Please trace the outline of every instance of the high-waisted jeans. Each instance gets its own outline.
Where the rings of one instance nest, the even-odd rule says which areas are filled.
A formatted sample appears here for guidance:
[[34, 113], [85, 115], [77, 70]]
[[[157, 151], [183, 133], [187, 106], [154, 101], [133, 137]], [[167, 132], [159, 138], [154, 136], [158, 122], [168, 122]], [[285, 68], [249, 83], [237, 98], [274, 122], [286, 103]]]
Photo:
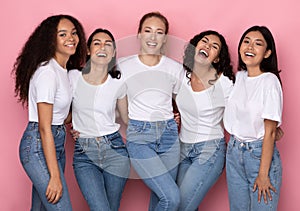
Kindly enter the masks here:
[[73, 162], [73, 166], [76, 178], [82, 193], [88, 204], [91, 211], [110, 211], [108, 210], [116, 211], [119, 209], [121, 197], [130, 171], [130, 163], [125, 145], [119, 132], [116, 132], [111, 134], [95, 138], [78, 138], [75, 143]]
[[223, 172], [225, 161], [226, 148], [226, 144], [224, 138], [220, 139], [212, 140], [192, 144], [188, 143], [181, 143], [181, 160], [178, 171], [177, 182], [180, 190], [181, 200], [179, 210], [182, 211], [192, 211], [197, 210], [197, 208], [204, 198], [206, 194], [210, 189], [216, 182]]
[[149, 210], [161, 211], [163, 210], [174, 211], [178, 209], [180, 198], [179, 190], [175, 182], [178, 166], [180, 149], [178, 135], [177, 125], [173, 118], [171, 120], [151, 122], [134, 120], [130, 120], [127, 129], [127, 147], [132, 165], [139, 176], [152, 191]]
[[19, 148], [19, 154], [21, 162], [23, 167], [33, 184], [32, 191], [32, 205], [31, 210], [36, 211], [41, 210], [56, 211], [60, 210], [63, 211], [67, 211], [72, 210], [69, 194], [66, 182], [64, 177], [65, 159], [65, 129], [64, 125], [51, 125], [55, 146], [58, 165], [60, 172], [61, 179], [63, 188], [63, 192], [62, 196], [58, 202], [54, 204], [48, 202], [46, 196], [46, 191], [50, 178], [50, 177], [43, 150], [42, 144], [37, 122], [29, 122], [21, 140]]
[[259, 171], [263, 140], [258, 140], [251, 142], [242, 142], [238, 140], [233, 136], [231, 136], [227, 149], [226, 162], [226, 173], [227, 179], [230, 208], [231, 211], [276, 211], [278, 203], [282, 177], [282, 166], [279, 153], [275, 145], [271, 164], [269, 172], [270, 183], [275, 187], [276, 193], [270, 190], [272, 197], [272, 202], [268, 198], [268, 202], [266, 205], [262, 197], [260, 204], [258, 201], [258, 191], [253, 192], [253, 187]]

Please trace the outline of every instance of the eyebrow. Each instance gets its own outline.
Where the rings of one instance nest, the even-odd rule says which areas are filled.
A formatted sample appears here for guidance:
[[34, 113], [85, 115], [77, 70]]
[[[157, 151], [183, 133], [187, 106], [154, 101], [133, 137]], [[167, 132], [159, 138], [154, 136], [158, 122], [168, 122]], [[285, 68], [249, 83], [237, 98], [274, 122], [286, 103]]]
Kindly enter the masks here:
[[[95, 42], [93, 41], [97, 41], [101, 42], [101, 40], [99, 39], [94, 39], [91, 41]], [[105, 42], [111, 42], [112, 43], [114, 41], [110, 40], [105, 40]]]
[[[213, 45], [217, 45], [220, 49], [221, 47], [217, 42], [213, 42]], [[210, 40], [205, 36], [203, 38], [207, 40], [208, 41]]]
[[[254, 40], [257, 41], [264, 42], [264, 40], [262, 39], [258, 39], [260, 38]], [[251, 40], [251, 38], [249, 37], [245, 37], [245, 39], [247, 39]]]
[[[145, 29], [153, 29], [151, 27], [147, 26], [145, 26]], [[159, 30], [164, 31], [164, 29], [160, 28], [156, 29]]]
[[[64, 29], [60, 29], [62, 30], [58, 30], [58, 33], [63, 32], [67, 32], [69, 30]], [[72, 31], [76, 30], [76, 28], [74, 28], [70, 31]]]

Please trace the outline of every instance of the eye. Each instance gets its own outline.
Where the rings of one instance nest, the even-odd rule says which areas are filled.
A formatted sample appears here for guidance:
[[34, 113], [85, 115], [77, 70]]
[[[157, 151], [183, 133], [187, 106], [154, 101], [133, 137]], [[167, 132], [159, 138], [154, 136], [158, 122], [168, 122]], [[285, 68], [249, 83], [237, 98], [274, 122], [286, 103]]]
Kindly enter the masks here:
[[111, 47], [112, 45], [112, 43], [111, 42], [107, 42], [106, 41], [105, 46]]
[[78, 35], [77, 31], [73, 31], [72, 34], [73, 35]]
[[207, 40], [203, 39], [200, 40], [202, 41], [200, 42], [207, 43]]
[[244, 40], [243, 43], [248, 44], [251, 42], [248, 40]]
[[144, 32], [146, 33], [150, 33], [152, 32], [148, 29], [145, 29]]
[[94, 46], [100, 45], [100, 42], [96, 41], [94, 42], [93, 43]]
[[220, 48], [216, 45], [213, 45], [213, 48], [217, 50]]
[[263, 43], [261, 42], [256, 42], [256, 45], [261, 46], [263, 46]]
[[157, 34], [162, 35], [166, 34], [162, 31], [158, 31]]
[[61, 37], [65, 37], [66, 35], [66, 33], [59, 33], [58, 36]]

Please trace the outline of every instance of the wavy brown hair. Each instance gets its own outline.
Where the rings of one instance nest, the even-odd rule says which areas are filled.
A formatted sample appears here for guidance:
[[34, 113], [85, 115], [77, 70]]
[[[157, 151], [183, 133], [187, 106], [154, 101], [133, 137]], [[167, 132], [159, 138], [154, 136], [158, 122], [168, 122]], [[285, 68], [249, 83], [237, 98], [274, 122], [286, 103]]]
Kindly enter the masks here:
[[76, 29], [78, 35], [79, 41], [75, 54], [71, 55], [67, 63], [67, 69], [79, 69], [84, 65], [86, 57], [87, 51], [84, 29], [79, 21], [73, 17], [69, 15], [55, 15], [47, 18], [41, 22], [39, 26], [35, 29], [26, 42], [21, 51], [14, 64], [12, 73], [15, 79], [15, 96], [18, 97], [18, 102], [21, 102], [23, 106], [26, 105], [27, 107], [28, 100], [29, 84], [31, 78], [39, 66], [48, 64], [49, 60], [55, 56], [57, 39], [57, 27], [61, 19], [67, 19], [71, 21], [74, 25]]

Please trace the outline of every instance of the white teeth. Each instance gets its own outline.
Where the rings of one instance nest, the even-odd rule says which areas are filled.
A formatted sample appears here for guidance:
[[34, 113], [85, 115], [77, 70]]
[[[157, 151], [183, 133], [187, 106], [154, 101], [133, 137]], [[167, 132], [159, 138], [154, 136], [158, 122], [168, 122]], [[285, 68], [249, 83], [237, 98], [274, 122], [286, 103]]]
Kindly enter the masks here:
[[157, 43], [151, 42], [147, 42], [147, 45], [152, 46], [157, 46]]
[[204, 56], [208, 57], [208, 53], [206, 51], [202, 50], [200, 50], [199, 53], [204, 55]]
[[245, 55], [248, 56], [254, 57], [255, 55], [252, 53], [246, 52]]
[[101, 57], [106, 57], [108, 55], [104, 53], [97, 53], [96, 56]]
[[74, 44], [67, 44], [69, 45], [65, 45], [68, 47], [74, 47]]

